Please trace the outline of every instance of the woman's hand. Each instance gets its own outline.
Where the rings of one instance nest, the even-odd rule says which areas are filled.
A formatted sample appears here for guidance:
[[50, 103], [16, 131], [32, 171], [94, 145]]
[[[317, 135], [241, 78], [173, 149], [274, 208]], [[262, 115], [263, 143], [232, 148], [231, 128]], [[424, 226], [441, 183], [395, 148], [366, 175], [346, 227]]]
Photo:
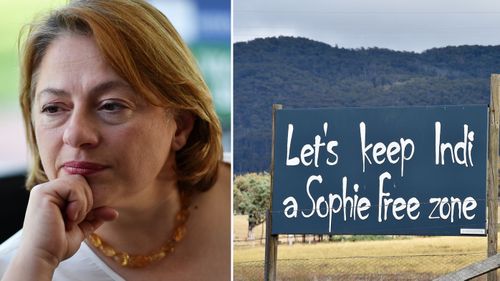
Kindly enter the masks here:
[[[52, 278], [53, 272], [59, 263], [75, 254], [83, 240], [104, 222], [116, 219], [118, 214], [115, 210], [108, 207], [92, 208], [93, 204], [92, 191], [84, 177], [79, 175], [65, 175], [52, 181], [35, 186], [31, 191], [24, 222], [21, 244], [3, 279], [6, 280], [9, 275], [18, 280], [29, 280], [30, 276], [42, 281], [39, 274]], [[30, 267], [37, 272], [32, 272], [37, 275], [24, 276], [29, 279], [22, 279], [19, 274], [27, 274]]]

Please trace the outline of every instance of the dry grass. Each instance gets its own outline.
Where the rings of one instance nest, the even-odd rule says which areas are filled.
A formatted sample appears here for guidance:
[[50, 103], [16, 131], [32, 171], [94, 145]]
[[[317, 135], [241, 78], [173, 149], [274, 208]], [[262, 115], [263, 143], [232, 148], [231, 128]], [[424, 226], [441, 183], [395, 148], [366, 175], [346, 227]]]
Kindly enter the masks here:
[[[416, 238], [375, 241], [347, 242], [336, 243], [298, 244], [292, 246], [284, 245], [279, 246], [278, 259], [301, 259], [305, 260], [316, 259], [336, 259], [335, 263], [338, 267], [339, 258], [344, 258], [351, 263], [353, 261], [348, 258], [365, 257], [374, 257], [411, 256], [418, 265], [418, 259], [428, 259], [430, 255], [453, 255], [459, 253], [469, 253], [478, 255], [475, 261], [485, 257], [486, 249], [486, 238], [466, 237], [432, 237], [430, 238]], [[234, 259], [235, 263], [241, 262], [258, 261], [262, 261], [264, 256], [264, 246], [256, 246], [254, 247], [236, 247], [234, 253]], [[449, 272], [456, 269], [456, 262], [449, 258], [449, 263], [444, 263], [434, 269], [433, 272]], [[367, 272], [375, 272], [380, 270], [379, 267], [384, 266], [387, 272], [394, 272], [388, 269], [392, 266], [384, 263], [382, 257], [377, 264], [372, 264], [378, 268], [371, 268], [365, 265], [363, 269]], [[426, 265], [424, 269], [412, 268], [418, 272], [428, 272], [428, 267], [424, 261], [419, 264]], [[391, 259], [387, 260], [392, 263]]]
[[[425, 276], [424, 280], [456, 270], [486, 257], [487, 237], [397, 237], [387, 240], [327, 243], [297, 244], [290, 246], [285, 243], [279, 245], [278, 256], [278, 276], [289, 276], [290, 280], [309, 280], [313, 277], [309, 273], [314, 272], [314, 279], [318, 276], [328, 279], [324, 276], [343, 276], [362, 274], [377, 275], [376, 279], [383, 275], [382, 280], [389, 280], [388, 276], [399, 276], [415, 274]], [[262, 278], [262, 271], [264, 255], [264, 246], [255, 243], [251, 246], [240, 243], [235, 243], [234, 257], [235, 269], [235, 280], [258, 280]], [[236, 216], [234, 220], [235, 241], [246, 239], [247, 231], [246, 216]], [[249, 265], [260, 268], [256, 271], [250, 272], [241, 269]], [[260, 235], [262, 225], [254, 232], [257, 239]], [[421, 277], [409, 280], [421, 280]], [[255, 274], [255, 279], [249, 276]], [[281, 280], [289, 280], [285, 277]], [[365, 280], [373, 280], [369, 278]]]
[[[247, 216], [241, 215], [236, 215], [233, 220], [234, 226], [234, 241], [244, 241], [247, 239], [248, 231], [248, 227]], [[255, 239], [259, 239], [265, 237], [265, 232], [263, 224], [261, 224], [256, 227], [255, 227], [253, 231], [254, 233]]]

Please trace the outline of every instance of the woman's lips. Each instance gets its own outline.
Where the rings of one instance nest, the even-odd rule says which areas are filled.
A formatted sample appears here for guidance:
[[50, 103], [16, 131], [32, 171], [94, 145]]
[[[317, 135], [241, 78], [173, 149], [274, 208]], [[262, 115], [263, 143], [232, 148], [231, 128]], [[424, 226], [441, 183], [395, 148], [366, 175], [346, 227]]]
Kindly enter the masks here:
[[107, 168], [108, 167], [100, 164], [90, 162], [78, 161], [71, 161], [63, 164], [63, 169], [69, 174], [78, 174], [84, 176], [93, 174], [103, 170]]

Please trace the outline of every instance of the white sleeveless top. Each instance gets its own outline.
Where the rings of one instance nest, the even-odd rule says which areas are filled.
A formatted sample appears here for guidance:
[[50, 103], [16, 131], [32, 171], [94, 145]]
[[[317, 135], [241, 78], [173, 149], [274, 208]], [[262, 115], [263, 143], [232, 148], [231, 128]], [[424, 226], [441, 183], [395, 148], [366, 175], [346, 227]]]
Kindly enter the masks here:
[[[76, 254], [61, 263], [54, 272], [52, 281], [66, 281], [70, 280], [79, 281], [86, 281], [90, 280], [95, 281], [124, 281], [125, 279], [120, 276], [105, 264], [89, 247], [85, 242], [82, 242], [80, 247]], [[0, 245], [0, 279], [5, 272], [10, 261], [14, 256], [20, 244], [22, 232], [21, 230]]]

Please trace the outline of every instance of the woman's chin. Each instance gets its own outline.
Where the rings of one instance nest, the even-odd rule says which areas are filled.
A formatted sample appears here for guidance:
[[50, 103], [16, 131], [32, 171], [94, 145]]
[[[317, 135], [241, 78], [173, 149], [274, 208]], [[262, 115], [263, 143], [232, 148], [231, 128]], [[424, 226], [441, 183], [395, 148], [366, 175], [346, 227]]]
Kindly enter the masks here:
[[109, 188], [110, 190], [110, 186], [109, 184], [105, 184], [101, 182], [95, 182], [89, 181], [89, 186], [91, 187], [93, 199], [93, 208], [108, 206], [110, 202], [109, 194], [111, 194]]

